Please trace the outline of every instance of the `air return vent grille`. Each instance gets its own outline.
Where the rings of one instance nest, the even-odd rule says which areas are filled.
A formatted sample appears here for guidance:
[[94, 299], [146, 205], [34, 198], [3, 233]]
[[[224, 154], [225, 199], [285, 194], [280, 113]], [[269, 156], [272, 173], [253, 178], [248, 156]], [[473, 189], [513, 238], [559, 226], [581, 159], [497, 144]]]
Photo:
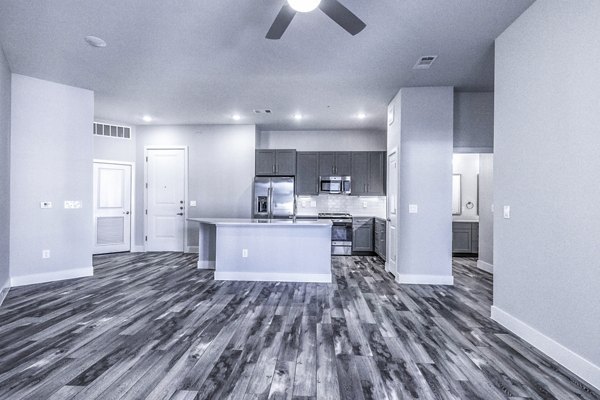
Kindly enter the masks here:
[[131, 139], [131, 128], [126, 126], [112, 125], [94, 122], [93, 127], [93, 134], [95, 135], [109, 137], [127, 139]]
[[433, 63], [437, 58], [437, 56], [422, 56], [417, 62], [413, 68], [414, 69], [429, 69]]

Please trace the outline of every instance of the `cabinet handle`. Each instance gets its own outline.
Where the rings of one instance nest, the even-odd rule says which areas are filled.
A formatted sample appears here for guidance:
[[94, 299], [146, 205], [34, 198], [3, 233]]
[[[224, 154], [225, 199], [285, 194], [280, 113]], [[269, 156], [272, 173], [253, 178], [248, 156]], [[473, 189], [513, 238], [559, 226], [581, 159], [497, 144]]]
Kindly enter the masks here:
[[365, 183], [363, 186], [363, 190], [366, 194], [367, 190], [367, 186]]
[[272, 172], [275, 173], [275, 168], [276, 168], [274, 164], [272, 167]]

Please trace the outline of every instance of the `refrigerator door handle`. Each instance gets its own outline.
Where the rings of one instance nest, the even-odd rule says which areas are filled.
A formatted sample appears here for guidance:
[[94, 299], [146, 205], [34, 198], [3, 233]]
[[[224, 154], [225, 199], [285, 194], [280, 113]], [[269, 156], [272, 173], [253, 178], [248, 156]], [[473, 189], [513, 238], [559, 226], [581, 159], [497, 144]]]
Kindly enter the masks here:
[[271, 186], [268, 190], [269, 203], [268, 212], [268, 218], [270, 219], [273, 217], [272, 212], [273, 191], [273, 189]]

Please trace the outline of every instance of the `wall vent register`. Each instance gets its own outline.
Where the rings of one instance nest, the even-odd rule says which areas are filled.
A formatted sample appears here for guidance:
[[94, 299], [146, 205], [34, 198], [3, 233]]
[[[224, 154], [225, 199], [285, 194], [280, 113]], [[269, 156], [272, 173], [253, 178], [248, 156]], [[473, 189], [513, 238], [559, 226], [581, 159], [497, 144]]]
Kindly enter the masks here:
[[95, 135], [109, 137], [127, 139], [131, 139], [131, 128], [126, 126], [114, 125], [99, 123], [94, 122], [93, 125], [93, 134]]

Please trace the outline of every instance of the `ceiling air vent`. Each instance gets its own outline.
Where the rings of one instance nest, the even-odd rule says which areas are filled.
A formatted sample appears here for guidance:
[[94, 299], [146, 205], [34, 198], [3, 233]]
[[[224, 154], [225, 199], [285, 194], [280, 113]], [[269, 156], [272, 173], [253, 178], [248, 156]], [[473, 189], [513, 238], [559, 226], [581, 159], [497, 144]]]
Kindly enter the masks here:
[[437, 56], [422, 56], [417, 62], [413, 68], [414, 69], [429, 69], [433, 63], [437, 58]]
[[131, 139], [131, 128], [126, 126], [111, 125], [107, 124], [99, 123], [94, 122], [93, 127], [93, 134], [95, 135], [108, 137], [128, 139]]
[[271, 109], [256, 109], [255, 108], [254, 113], [259, 114], [271, 114]]

